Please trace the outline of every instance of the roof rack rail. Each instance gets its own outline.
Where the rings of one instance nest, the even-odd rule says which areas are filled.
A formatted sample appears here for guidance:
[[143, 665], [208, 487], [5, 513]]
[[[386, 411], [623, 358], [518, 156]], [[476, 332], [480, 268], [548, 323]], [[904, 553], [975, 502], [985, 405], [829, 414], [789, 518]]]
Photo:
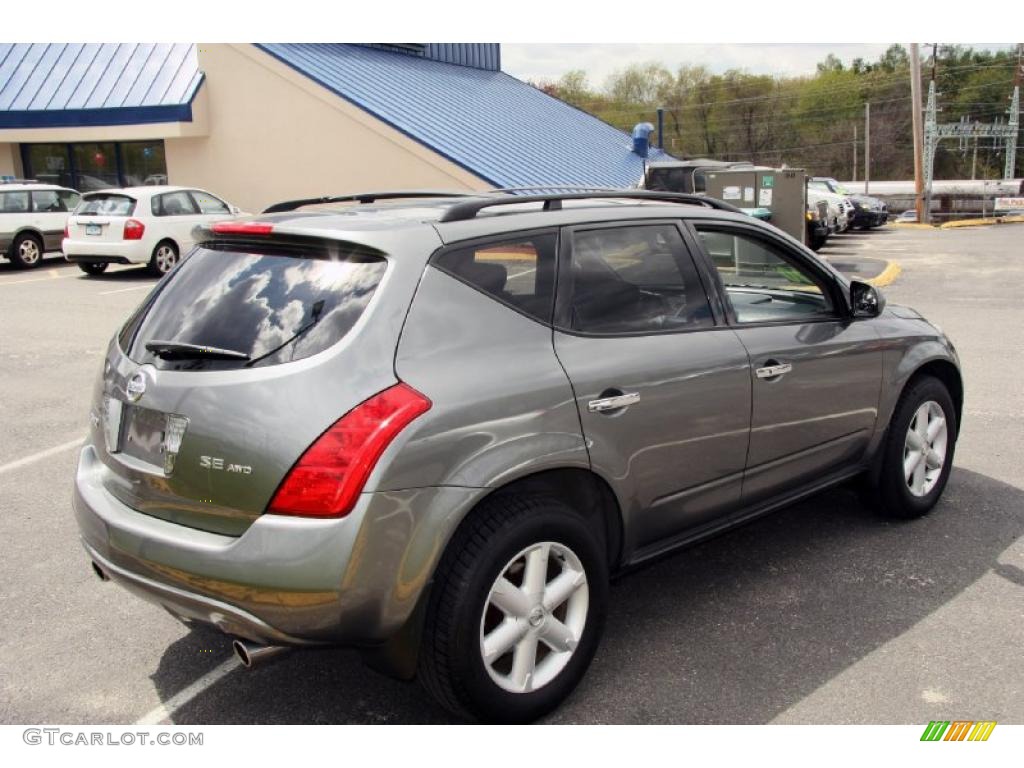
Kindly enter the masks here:
[[691, 205], [701, 205], [713, 209], [737, 213], [743, 213], [740, 209], [717, 199], [688, 194], [633, 189], [616, 191], [578, 192], [531, 195], [510, 195], [506, 197], [478, 197], [453, 204], [441, 215], [440, 222], [451, 222], [473, 219], [481, 210], [492, 207], [533, 202], [543, 202], [543, 210], [560, 210], [564, 200], [616, 199], [647, 200], [657, 202], [667, 202]]
[[431, 198], [474, 197], [475, 193], [437, 190], [406, 190], [402, 191], [387, 191], [351, 194], [347, 195], [300, 199], [278, 202], [264, 209], [265, 214], [291, 211], [303, 207], [311, 205], [347, 202], [357, 202], [361, 204], [369, 204], [379, 200]]

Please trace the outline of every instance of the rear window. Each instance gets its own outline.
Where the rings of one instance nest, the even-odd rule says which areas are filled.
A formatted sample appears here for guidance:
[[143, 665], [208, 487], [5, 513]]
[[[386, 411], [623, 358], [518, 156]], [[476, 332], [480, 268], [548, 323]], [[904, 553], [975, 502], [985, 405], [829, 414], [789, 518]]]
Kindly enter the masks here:
[[[201, 247], [192, 252], [140, 308], [120, 333], [121, 346], [132, 360], [170, 370], [216, 370], [268, 366], [302, 359], [323, 351], [341, 340], [360, 318], [384, 274], [387, 261], [354, 246], [349, 250], [332, 248], [332, 258], [315, 258], [292, 252], [253, 252], [244, 248], [217, 249]], [[145, 347], [155, 341], [228, 350], [248, 358], [225, 359], [179, 352], [158, 356]]]
[[118, 194], [90, 194], [83, 197], [79, 206], [75, 211], [75, 215], [96, 215], [129, 216], [133, 214], [136, 202], [133, 198]]

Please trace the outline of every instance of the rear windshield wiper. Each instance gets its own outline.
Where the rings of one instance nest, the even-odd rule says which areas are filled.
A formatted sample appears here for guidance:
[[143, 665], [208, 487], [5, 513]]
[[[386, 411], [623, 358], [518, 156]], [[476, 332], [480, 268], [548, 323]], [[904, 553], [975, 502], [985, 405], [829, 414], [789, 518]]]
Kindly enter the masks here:
[[251, 355], [238, 351], [229, 349], [171, 341], [154, 340], [146, 343], [145, 348], [150, 352], [163, 359], [211, 358], [216, 359], [226, 359], [248, 361]]
[[250, 360], [246, 363], [246, 367], [252, 367], [257, 363], [277, 353], [285, 347], [292, 343], [319, 323], [323, 315], [323, 311], [325, 303], [325, 300], [318, 300], [313, 305], [311, 311], [311, 318], [309, 322], [300, 328], [290, 337], [276, 347], [258, 357]]

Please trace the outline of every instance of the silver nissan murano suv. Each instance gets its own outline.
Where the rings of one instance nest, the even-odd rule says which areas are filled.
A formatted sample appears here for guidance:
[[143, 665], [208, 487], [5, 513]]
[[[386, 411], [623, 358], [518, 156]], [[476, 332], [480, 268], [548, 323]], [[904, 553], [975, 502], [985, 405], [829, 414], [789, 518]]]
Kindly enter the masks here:
[[901, 519], [922, 516], [937, 503], [951, 470], [964, 397], [957, 355], [946, 336], [912, 309], [887, 304], [875, 286], [849, 280], [790, 237], [713, 199], [642, 191], [551, 192], [546, 194], [392, 192], [280, 203], [257, 217], [197, 230], [197, 247], [156, 286], [111, 341], [93, 396], [90, 431], [78, 463], [73, 505], [93, 570], [189, 623], [212, 624], [234, 640], [235, 650], [247, 667], [292, 648], [357, 646], [372, 666], [402, 679], [418, 678], [443, 705], [464, 719], [529, 722], [556, 707], [582, 678], [601, 638], [611, 575], [855, 477], [878, 512]]

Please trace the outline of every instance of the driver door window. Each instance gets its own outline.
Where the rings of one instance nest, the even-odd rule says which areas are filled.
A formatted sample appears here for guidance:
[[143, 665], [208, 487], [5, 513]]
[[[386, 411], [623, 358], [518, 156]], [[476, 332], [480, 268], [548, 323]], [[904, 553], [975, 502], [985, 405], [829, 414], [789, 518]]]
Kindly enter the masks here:
[[774, 322], [778, 321], [801, 322], [809, 319], [834, 317], [835, 313], [829, 293], [821, 279], [804, 266], [785, 256], [781, 248], [759, 238], [738, 232], [698, 227], [697, 232], [703, 246], [719, 275], [738, 323]]
[[569, 322], [573, 330], [598, 334], [640, 334], [693, 329], [714, 325], [708, 299], [695, 267], [678, 230], [670, 224], [577, 230], [573, 233], [571, 266], [572, 294]]

